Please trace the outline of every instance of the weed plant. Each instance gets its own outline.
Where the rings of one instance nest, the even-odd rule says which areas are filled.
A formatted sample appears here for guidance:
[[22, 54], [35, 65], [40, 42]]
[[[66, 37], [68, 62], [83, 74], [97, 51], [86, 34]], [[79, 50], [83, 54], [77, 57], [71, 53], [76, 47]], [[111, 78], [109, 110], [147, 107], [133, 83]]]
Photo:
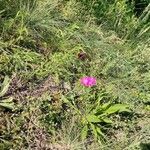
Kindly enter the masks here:
[[[150, 5], [148, 0], [141, 0], [142, 4], [144, 3], [143, 11], [138, 15], [135, 13], [138, 1], [116, 0], [55, 0], [0, 0], [0, 88], [0, 149], [5, 150], [42, 150], [46, 149], [73, 150], [84, 150], [88, 149], [95, 150], [123, 150], [149, 149], [150, 138], [150, 91], [150, 24], [149, 20], [150, 16]], [[91, 76], [96, 78], [97, 85], [91, 87], [85, 87], [80, 83], [80, 79], [86, 76]]]

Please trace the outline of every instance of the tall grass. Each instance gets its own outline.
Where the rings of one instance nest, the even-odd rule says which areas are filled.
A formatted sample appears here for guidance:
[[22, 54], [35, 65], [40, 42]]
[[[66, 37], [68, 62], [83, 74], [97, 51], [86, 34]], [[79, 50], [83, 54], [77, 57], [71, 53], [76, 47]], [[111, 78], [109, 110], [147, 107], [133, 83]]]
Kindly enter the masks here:
[[[92, 0], [88, 0], [86, 1], [81, 1], [82, 5], [83, 5], [83, 9], [85, 9], [88, 14], [92, 18], [94, 17], [97, 23], [101, 25], [105, 28], [111, 30], [113, 30], [118, 33], [118, 35], [122, 38], [128, 39], [131, 38], [133, 39], [138, 36], [136, 35], [141, 32], [146, 36], [149, 31], [149, 23], [148, 25], [149, 19], [149, 8], [148, 1], [146, 2], [147, 6], [142, 12], [140, 17], [136, 17], [135, 13], [134, 12], [136, 6], [136, 2], [139, 5], [143, 3], [144, 1], [140, 3], [139, 3], [135, 1], [130, 2], [126, 0], [113, 0], [115, 1], [99, 0], [94, 1]], [[141, 30], [145, 29], [143, 33]], [[145, 27], [145, 23], [146, 25], [148, 27]], [[83, 15], [85, 15], [84, 12]]]
[[[110, 1], [106, 0], [54, 0], [29, 0], [25, 1], [21, 0], [2, 0], [0, 7], [0, 79], [1, 83], [6, 75], [13, 79], [11, 83], [10, 88], [2, 98], [8, 98], [13, 95], [13, 101], [15, 106], [14, 110], [1, 109], [2, 123], [2, 133], [0, 136], [0, 149], [35, 149], [57, 148], [84, 149], [95, 149], [95, 144], [100, 149], [127, 149], [139, 147], [141, 142], [147, 139], [148, 117], [149, 103], [150, 77], [149, 73], [150, 67], [150, 49], [149, 26], [150, 4], [146, 7], [142, 14], [138, 17], [134, 14], [134, 3], [129, 3], [125, 0], [114, 0]], [[82, 141], [80, 136], [86, 121], [87, 116], [96, 110], [97, 106], [100, 106], [102, 115], [98, 120], [103, 119], [103, 109], [116, 104], [116, 103], [130, 105], [131, 111], [125, 109], [126, 113], [119, 113], [109, 116], [105, 121], [88, 123], [86, 127], [88, 128], [86, 139]], [[97, 80], [97, 86], [90, 89], [82, 88], [78, 80], [84, 76], [94, 76]], [[80, 54], [85, 54], [84, 59], [80, 58]], [[137, 137], [131, 144], [131, 140]], [[143, 124], [141, 125], [141, 119]]]

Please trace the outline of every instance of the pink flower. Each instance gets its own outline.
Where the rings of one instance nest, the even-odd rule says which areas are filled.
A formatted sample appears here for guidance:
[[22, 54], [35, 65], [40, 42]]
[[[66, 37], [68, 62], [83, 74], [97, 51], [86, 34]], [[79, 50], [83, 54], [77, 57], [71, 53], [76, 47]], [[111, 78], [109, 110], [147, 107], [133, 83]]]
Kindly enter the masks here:
[[87, 87], [91, 87], [95, 85], [96, 85], [96, 78], [92, 77], [84, 77], [80, 79], [80, 83], [85, 86]]

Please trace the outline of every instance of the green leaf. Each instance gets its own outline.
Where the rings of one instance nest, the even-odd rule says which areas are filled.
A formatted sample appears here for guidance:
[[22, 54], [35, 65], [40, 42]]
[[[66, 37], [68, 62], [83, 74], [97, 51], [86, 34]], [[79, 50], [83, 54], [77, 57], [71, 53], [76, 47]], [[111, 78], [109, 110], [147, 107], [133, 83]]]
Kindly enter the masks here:
[[13, 99], [14, 98], [10, 97], [6, 99], [5, 99], [0, 102], [0, 106], [5, 108], [13, 110], [14, 108], [14, 104]]
[[88, 122], [86, 118], [84, 117], [82, 117], [81, 121], [83, 125], [84, 123], [84, 125], [88, 124]]
[[63, 95], [62, 94], [62, 99], [64, 103], [70, 103], [70, 101]]
[[145, 110], [150, 111], [150, 106], [148, 104], [146, 107], [145, 105]]
[[110, 124], [114, 123], [112, 121], [112, 120], [106, 117], [101, 119], [103, 120], [103, 122]]
[[86, 126], [88, 125], [84, 126], [81, 132], [81, 139], [84, 140], [87, 136], [88, 130], [88, 126]]
[[106, 103], [101, 106], [101, 109], [105, 110], [106, 109], [111, 105], [111, 101], [110, 101]]
[[0, 107], [1, 106], [5, 108], [13, 110], [14, 108], [14, 104], [12, 103], [0, 103]]
[[6, 75], [2, 84], [0, 93], [0, 97], [4, 96], [4, 95], [7, 91], [9, 87], [10, 81], [9, 77], [7, 76]]
[[97, 112], [95, 113], [100, 113], [104, 110], [108, 108], [111, 104], [110, 100], [109, 102], [106, 103], [100, 106], [97, 106], [95, 110]]
[[108, 115], [111, 114], [118, 112], [129, 111], [131, 110], [127, 109], [129, 106], [125, 104], [116, 104], [112, 106], [111, 106], [107, 109], [106, 109], [104, 113]]
[[90, 124], [94, 137], [97, 139], [98, 136], [96, 128], [94, 124], [90, 123]]
[[97, 122], [102, 122], [101, 119], [97, 118], [99, 117], [95, 115], [87, 115], [86, 118], [88, 121], [88, 122], [99, 123]]
[[104, 137], [105, 136], [101, 130], [100, 127], [97, 126], [96, 129], [98, 134]]
[[101, 106], [97, 106], [95, 110], [94, 111], [95, 113], [100, 114], [105, 110], [111, 105], [111, 102], [110, 101], [106, 103]]
[[1, 103], [9, 103], [13, 102], [13, 97], [11, 97], [1, 100]]

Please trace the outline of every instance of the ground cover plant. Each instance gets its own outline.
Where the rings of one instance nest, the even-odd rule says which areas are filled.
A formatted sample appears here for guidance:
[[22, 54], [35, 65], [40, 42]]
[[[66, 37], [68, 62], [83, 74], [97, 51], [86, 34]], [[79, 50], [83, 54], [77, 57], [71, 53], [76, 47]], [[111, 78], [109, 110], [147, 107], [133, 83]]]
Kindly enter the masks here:
[[0, 0], [0, 149], [5, 150], [109, 150], [146, 150], [150, 149], [150, 5], [149, 0], [114, 0], [110, 1], [106, 0], [41, 0]]

